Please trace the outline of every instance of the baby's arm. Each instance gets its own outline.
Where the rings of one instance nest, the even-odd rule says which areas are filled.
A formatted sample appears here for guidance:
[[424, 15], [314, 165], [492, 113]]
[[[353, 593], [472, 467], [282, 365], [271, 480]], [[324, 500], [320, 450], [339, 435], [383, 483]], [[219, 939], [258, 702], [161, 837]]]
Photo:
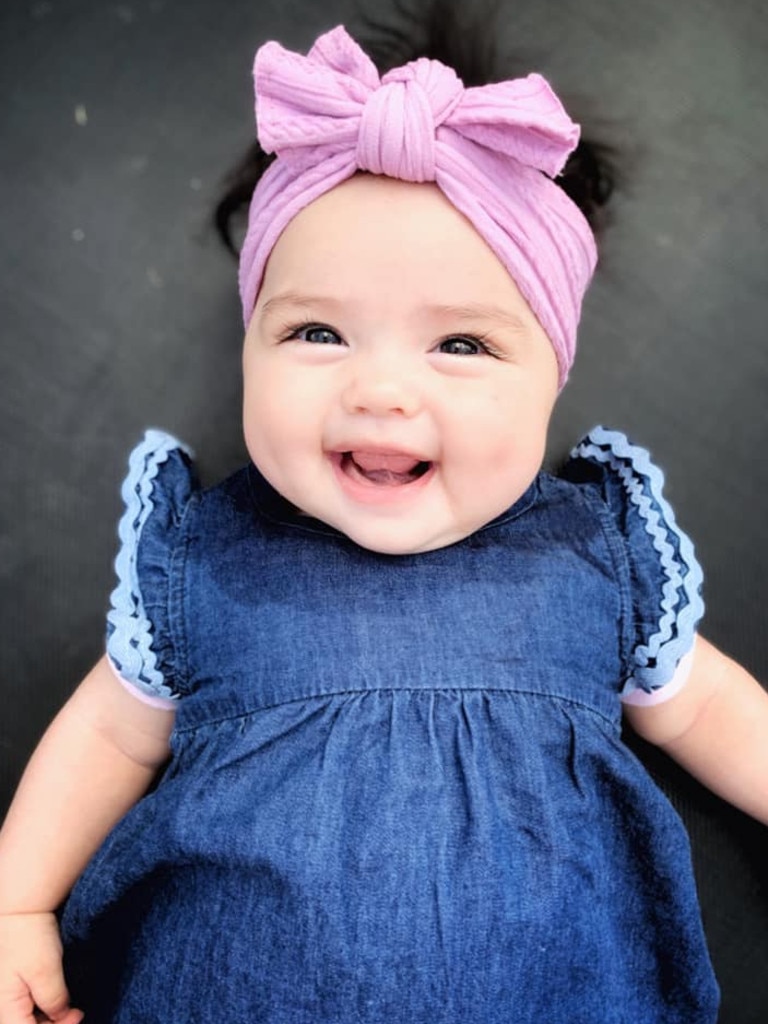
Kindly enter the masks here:
[[134, 698], [116, 680], [105, 657], [98, 662], [48, 728], [27, 767], [0, 834], [0, 1024], [33, 1024], [33, 1002], [52, 1020], [74, 1024], [83, 1016], [68, 1005], [68, 996], [61, 969], [61, 947], [53, 913], [111, 828], [144, 793], [168, 755], [168, 742], [174, 716], [173, 711], [155, 708]]
[[662, 748], [700, 781], [717, 794], [764, 823], [768, 824], [768, 694], [748, 672], [701, 637], [696, 637], [690, 676], [680, 692], [668, 701], [649, 706], [629, 705], [625, 707], [626, 718], [640, 736]]

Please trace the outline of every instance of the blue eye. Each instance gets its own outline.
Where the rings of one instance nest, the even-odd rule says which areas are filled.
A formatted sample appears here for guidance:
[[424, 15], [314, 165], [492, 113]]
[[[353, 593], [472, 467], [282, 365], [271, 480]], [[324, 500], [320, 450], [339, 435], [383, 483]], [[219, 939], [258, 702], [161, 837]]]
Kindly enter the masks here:
[[318, 345], [340, 345], [344, 343], [338, 333], [329, 327], [319, 324], [306, 324], [293, 330], [289, 336], [290, 339], [295, 339]]
[[461, 356], [469, 356], [487, 354], [489, 349], [478, 339], [470, 336], [453, 336], [443, 340], [438, 346], [438, 351], [442, 353]]

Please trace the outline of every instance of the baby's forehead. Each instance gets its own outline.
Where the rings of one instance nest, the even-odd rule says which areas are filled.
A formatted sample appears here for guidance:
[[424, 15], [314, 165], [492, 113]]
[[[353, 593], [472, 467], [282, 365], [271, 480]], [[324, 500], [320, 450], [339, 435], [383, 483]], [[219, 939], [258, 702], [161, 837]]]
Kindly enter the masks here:
[[351, 304], [369, 299], [380, 309], [399, 303], [414, 307], [456, 308], [499, 307], [509, 315], [530, 310], [508, 270], [468, 219], [452, 205], [437, 186], [431, 183], [410, 183], [371, 174], [356, 174], [307, 205], [290, 221], [278, 239], [267, 262], [258, 306], [273, 305], [276, 296], [323, 296], [334, 301], [346, 300]]
[[274, 258], [275, 252], [293, 247], [292, 258], [298, 261], [312, 256], [319, 250], [327, 259], [341, 253], [354, 252], [359, 259], [381, 259], [388, 249], [404, 260], [417, 251], [438, 263], [458, 256], [457, 248], [467, 260], [474, 255], [482, 255], [490, 269], [508, 278], [509, 273], [483, 237], [468, 218], [450, 202], [435, 183], [413, 183], [367, 173], [358, 173], [323, 194], [304, 207], [290, 220], [277, 239], [270, 258]]

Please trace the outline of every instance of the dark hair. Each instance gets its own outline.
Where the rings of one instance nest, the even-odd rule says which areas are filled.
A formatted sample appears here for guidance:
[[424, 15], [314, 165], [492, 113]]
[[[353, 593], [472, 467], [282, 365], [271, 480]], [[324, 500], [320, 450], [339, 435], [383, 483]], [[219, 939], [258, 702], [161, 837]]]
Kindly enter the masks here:
[[[382, 73], [420, 57], [435, 59], [453, 68], [466, 86], [476, 86], [526, 73], [529, 69], [520, 70], [521, 59], [500, 58], [493, 28], [497, 21], [500, 0], [487, 0], [474, 6], [459, 6], [459, 0], [435, 0], [418, 10], [410, 10], [402, 0], [395, 0], [394, 12], [400, 22], [386, 22], [364, 15], [362, 31], [352, 32]], [[582, 211], [594, 231], [598, 232], [604, 224], [603, 210], [613, 192], [617, 175], [615, 150], [609, 144], [582, 136], [556, 182]], [[236, 256], [237, 247], [233, 237], [233, 227], [250, 202], [256, 184], [275, 156], [264, 152], [255, 140], [224, 180], [224, 189], [213, 213], [216, 229], [227, 247]]]

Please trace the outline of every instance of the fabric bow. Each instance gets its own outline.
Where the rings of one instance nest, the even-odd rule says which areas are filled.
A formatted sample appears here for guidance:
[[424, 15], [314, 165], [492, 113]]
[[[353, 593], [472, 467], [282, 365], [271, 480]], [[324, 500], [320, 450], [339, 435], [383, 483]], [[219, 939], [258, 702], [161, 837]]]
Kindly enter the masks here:
[[318, 39], [307, 56], [286, 50], [276, 42], [268, 42], [258, 52], [255, 63], [256, 113], [259, 140], [265, 151], [286, 158], [311, 146], [337, 150], [355, 148], [359, 169], [416, 182], [435, 181], [435, 142], [446, 129], [555, 178], [579, 139], [579, 132], [546, 80], [538, 74], [466, 90], [454, 70], [424, 57], [388, 72], [381, 79], [373, 63], [341, 25]]

